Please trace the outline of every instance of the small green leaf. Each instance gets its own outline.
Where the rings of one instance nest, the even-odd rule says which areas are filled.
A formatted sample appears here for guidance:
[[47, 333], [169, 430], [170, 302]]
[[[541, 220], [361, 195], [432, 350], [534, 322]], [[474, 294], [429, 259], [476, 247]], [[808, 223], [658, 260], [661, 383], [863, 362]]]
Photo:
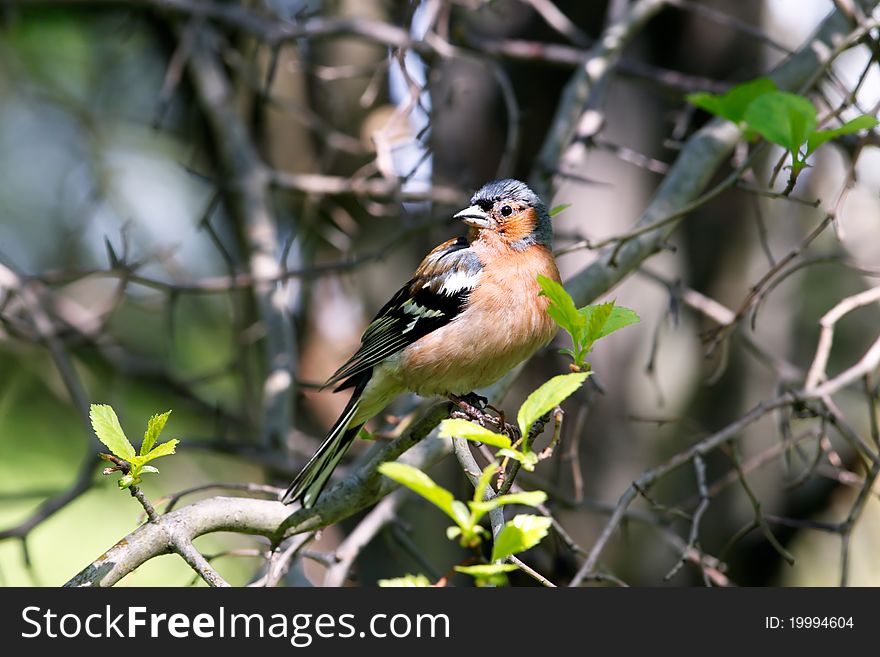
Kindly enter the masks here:
[[502, 458], [507, 457], [517, 461], [522, 464], [522, 467], [528, 471], [532, 472], [538, 461], [538, 456], [534, 451], [524, 452], [512, 449], [502, 449], [496, 452], [496, 457]]
[[501, 448], [509, 448], [511, 445], [510, 438], [492, 431], [468, 420], [462, 419], [447, 419], [442, 422], [438, 433], [439, 437], [457, 437]]
[[497, 496], [490, 500], [468, 502], [471, 509], [478, 512], [482, 515], [496, 508], [504, 505], [517, 504], [536, 507], [544, 503], [547, 498], [547, 494], [543, 491], [527, 491]]
[[571, 207], [571, 204], [562, 204], [555, 206], [549, 210], [549, 216], [552, 218], [556, 216], [564, 211], [570, 207]]
[[777, 90], [776, 84], [768, 78], [760, 78], [735, 86], [722, 96], [709, 93], [698, 93], [687, 96], [688, 102], [709, 112], [738, 124], [743, 120], [747, 109], [753, 101], [764, 94]]
[[159, 470], [153, 466], [147, 465], [145, 465], [140, 468], [140, 472], [143, 473], [152, 473], [159, 474]]
[[862, 115], [850, 121], [835, 129], [817, 131], [812, 133], [808, 138], [806, 155], [809, 155], [826, 142], [837, 137], [858, 132], [867, 129], [872, 129], [878, 125], [878, 121], [875, 117], [867, 115]]
[[472, 566], [456, 566], [454, 570], [474, 577], [477, 587], [491, 586], [505, 586], [508, 584], [506, 573], [519, 569], [517, 565], [511, 564], [480, 564]]
[[453, 540], [461, 536], [462, 532], [461, 528], [457, 526], [451, 526], [446, 528], [446, 535], [448, 540]]
[[451, 501], [451, 507], [453, 515], [453, 519], [458, 518], [464, 522], [462, 529], [466, 532], [472, 529], [468, 522], [468, 520], [470, 515], [467, 507], [464, 502], [454, 499]]
[[380, 473], [409, 488], [436, 506], [449, 516], [463, 530], [468, 528], [469, 513], [463, 504], [454, 499], [452, 493], [437, 484], [427, 475], [417, 468], [406, 464], [395, 462], [387, 462], [380, 465], [378, 469]]
[[[482, 503], [487, 488], [489, 487], [492, 476], [498, 471], [499, 464], [494, 461], [488, 464], [483, 470], [474, 491], [473, 500], [474, 503]], [[472, 504], [469, 503], [472, 509], [474, 508]]]
[[136, 454], [134, 448], [124, 434], [115, 411], [109, 405], [93, 404], [90, 407], [90, 418], [93, 429], [101, 442], [117, 457], [130, 461]]
[[492, 554], [492, 561], [498, 561], [506, 558], [507, 556], [527, 550], [536, 545], [546, 536], [552, 523], [551, 519], [541, 516], [522, 514], [516, 516], [506, 524], [494, 542]]
[[179, 440], [173, 439], [153, 447], [151, 451], [144, 456], [133, 456], [130, 461], [132, 468], [132, 473], [136, 476], [147, 470], [147, 463], [157, 458], [174, 454]]
[[570, 333], [575, 342], [579, 341], [583, 332], [584, 322], [583, 318], [579, 313], [571, 297], [560, 283], [539, 274], [537, 280], [542, 290], [541, 295], [548, 297], [550, 301], [547, 311], [551, 318], [561, 327]]
[[120, 489], [124, 489], [141, 482], [140, 479], [131, 474], [127, 474], [120, 478], [117, 482], [117, 484]]
[[816, 127], [816, 110], [812, 103], [802, 96], [780, 91], [776, 91], [763, 94], [752, 102], [745, 111], [744, 120], [748, 126], [767, 140], [783, 147], [790, 151], [795, 159], [799, 150]]
[[585, 341], [587, 345], [591, 345], [603, 335], [603, 331], [606, 324], [613, 312], [615, 305], [615, 301], [612, 301], [601, 304], [592, 305], [579, 309], [579, 312], [584, 316], [586, 328], [585, 335]]
[[604, 337], [626, 326], [640, 322], [640, 318], [636, 312], [628, 308], [615, 305], [606, 320], [597, 339]]
[[416, 575], [408, 574], [402, 577], [387, 579], [382, 579], [378, 580], [378, 585], [381, 587], [430, 587], [431, 583], [426, 576], [420, 574]]
[[499, 573], [513, 572], [519, 568], [514, 564], [478, 564], [469, 566], [455, 566], [455, 571], [470, 575], [477, 577], [487, 577]]
[[144, 463], [148, 462], [156, 458], [173, 454], [175, 453], [176, 447], [179, 442], [179, 439], [173, 439], [155, 446], [144, 458]]
[[589, 375], [588, 371], [555, 376], [531, 393], [520, 408], [517, 417], [518, 424], [523, 436], [526, 436], [533, 423], [554, 408], [578, 389]]
[[358, 432], [357, 437], [358, 439], [366, 441], [375, 441], [376, 437], [372, 434], [362, 427]]
[[144, 456], [148, 454], [157, 440], [166, 423], [168, 418], [172, 411], [170, 410], [164, 413], [153, 415], [148, 422], [148, 426], [145, 432], [143, 441], [140, 450], [140, 455]]

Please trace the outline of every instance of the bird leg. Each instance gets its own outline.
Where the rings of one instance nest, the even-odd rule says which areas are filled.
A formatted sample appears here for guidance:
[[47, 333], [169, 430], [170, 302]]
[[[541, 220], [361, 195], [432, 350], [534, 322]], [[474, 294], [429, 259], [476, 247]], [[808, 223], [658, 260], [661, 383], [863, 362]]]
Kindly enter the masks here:
[[494, 412], [498, 416], [500, 423], [500, 427], [506, 427], [507, 425], [505, 418], [505, 414], [503, 410], [496, 407], [490, 404], [487, 404], [486, 408]]
[[[488, 425], [506, 434], [515, 442], [521, 440], [521, 436], [518, 427], [507, 423], [503, 412], [488, 403], [488, 399], [473, 393], [461, 396], [450, 394], [446, 396], [454, 403], [458, 410], [452, 412], [451, 417], [457, 417], [474, 421], [484, 427]], [[485, 411], [488, 409], [495, 412], [497, 417]]]
[[473, 413], [478, 416], [488, 407], [488, 398], [476, 394], [472, 392], [464, 395], [458, 395], [450, 393], [447, 396], [453, 403], [466, 412]]
[[493, 425], [498, 426], [498, 420], [483, 411], [488, 404], [488, 399], [472, 393], [461, 396], [449, 393], [447, 396], [458, 408], [460, 413], [467, 419], [474, 420], [484, 427], [487, 423]]
[[489, 406], [487, 397], [479, 395], [474, 392], [469, 392], [461, 397], [461, 399], [480, 410], [485, 410]]

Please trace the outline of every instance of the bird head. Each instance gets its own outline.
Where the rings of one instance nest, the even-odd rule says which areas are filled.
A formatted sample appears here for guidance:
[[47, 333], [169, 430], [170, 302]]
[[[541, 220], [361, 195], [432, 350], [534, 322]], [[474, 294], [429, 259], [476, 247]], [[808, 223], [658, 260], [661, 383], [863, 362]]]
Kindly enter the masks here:
[[489, 231], [513, 249], [524, 249], [533, 244], [541, 244], [549, 247], [552, 239], [552, 228], [549, 214], [543, 202], [525, 183], [512, 179], [490, 181], [477, 191], [470, 200], [471, 206], [459, 212], [454, 216], [473, 228], [478, 238], [483, 231]]

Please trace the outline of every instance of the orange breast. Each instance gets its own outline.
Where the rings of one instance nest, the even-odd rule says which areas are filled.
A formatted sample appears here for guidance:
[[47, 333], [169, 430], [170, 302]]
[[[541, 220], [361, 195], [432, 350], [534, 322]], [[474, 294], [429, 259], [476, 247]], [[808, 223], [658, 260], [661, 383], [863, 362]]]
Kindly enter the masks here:
[[542, 296], [536, 279], [539, 274], [559, 281], [559, 272], [546, 246], [535, 245], [507, 257], [486, 257], [480, 281], [462, 314], [449, 324], [425, 336], [401, 352], [398, 364], [398, 377], [407, 388], [424, 396], [452, 393], [461, 394], [490, 385], [545, 344], [555, 335], [557, 327], [547, 314], [548, 299]]

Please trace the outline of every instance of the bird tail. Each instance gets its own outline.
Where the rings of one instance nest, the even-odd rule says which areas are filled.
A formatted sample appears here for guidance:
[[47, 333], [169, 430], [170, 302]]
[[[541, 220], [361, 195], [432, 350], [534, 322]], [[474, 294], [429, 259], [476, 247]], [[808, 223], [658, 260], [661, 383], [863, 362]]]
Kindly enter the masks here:
[[326, 485], [334, 470], [353, 442], [363, 424], [352, 425], [351, 423], [357, 412], [362, 394], [371, 377], [371, 370], [355, 385], [353, 393], [347, 405], [316, 452], [290, 484], [282, 499], [283, 504], [290, 504], [300, 500], [304, 509], [312, 507]]

